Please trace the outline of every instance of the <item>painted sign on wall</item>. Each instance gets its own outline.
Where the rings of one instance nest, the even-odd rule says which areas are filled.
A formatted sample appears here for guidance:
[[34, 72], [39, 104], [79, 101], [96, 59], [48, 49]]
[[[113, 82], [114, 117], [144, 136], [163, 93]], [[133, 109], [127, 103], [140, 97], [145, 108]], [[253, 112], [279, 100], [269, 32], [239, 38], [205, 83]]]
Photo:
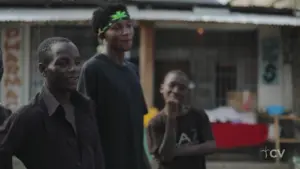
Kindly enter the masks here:
[[272, 85], [274, 84], [278, 84], [279, 70], [279, 66], [280, 48], [280, 43], [279, 38], [267, 38], [262, 41], [262, 68], [261, 75], [260, 75], [264, 84]]
[[2, 91], [1, 89], [2, 97], [2, 101], [5, 106], [10, 109], [14, 111], [15, 110], [20, 106], [20, 102], [21, 98], [20, 99], [22, 89], [21, 88], [22, 86], [20, 65], [21, 51], [21, 41], [22, 33], [20, 29], [18, 28], [7, 28], [2, 30], [2, 45], [3, 55], [4, 69], [4, 73], [2, 81]]

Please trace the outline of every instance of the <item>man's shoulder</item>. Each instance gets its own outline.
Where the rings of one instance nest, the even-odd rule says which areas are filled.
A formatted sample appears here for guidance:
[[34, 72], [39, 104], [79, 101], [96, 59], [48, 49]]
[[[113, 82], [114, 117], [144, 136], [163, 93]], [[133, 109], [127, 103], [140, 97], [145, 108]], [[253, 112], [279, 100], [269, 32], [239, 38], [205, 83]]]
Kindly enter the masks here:
[[133, 73], [139, 77], [139, 71], [136, 65], [133, 63], [129, 61], [126, 61], [127, 66], [132, 72], [133, 70]]
[[[92, 69], [99, 70], [100, 67], [98, 66], [105, 63], [102, 58], [103, 57], [105, 56], [102, 54], [95, 54], [95, 55], [91, 57], [87, 60], [86, 60], [82, 66], [82, 69], [87, 69], [91, 70]], [[95, 69], [96, 67], [97, 69]]]
[[160, 112], [156, 114], [149, 122], [148, 126], [156, 126], [161, 125], [165, 123], [166, 115], [162, 112]]
[[133, 63], [129, 61], [126, 61], [126, 63], [128, 66], [136, 71], [138, 71], [137, 66]]
[[87, 103], [87, 105], [94, 105], [94, 103], [91, 98], [77, 91], [74, 91], [72, 94], [73, 98], [74, 96], [75, 98], [78, 103], [84, 103], [82, 104]]
[[208, 117], [204, 109], [198, 109], [191, 107], [189, 111], [189, 114], [193, 115], [192, 116], [197, 118], [198, 119], [203, 120], [207, 120], [208, 118]]
[[12, 113], [10, 117], [9, 116], [10, 121], [15, 121], [17, 120], [22, 123], [27, 124], [32, 124], [31, 122], [35, 119], [41, 114], [38, 110], [38, 109], [36, 105], [32, 103], [27, 103], [29, 104], [24, 105], [19, 108], [13, 113]]

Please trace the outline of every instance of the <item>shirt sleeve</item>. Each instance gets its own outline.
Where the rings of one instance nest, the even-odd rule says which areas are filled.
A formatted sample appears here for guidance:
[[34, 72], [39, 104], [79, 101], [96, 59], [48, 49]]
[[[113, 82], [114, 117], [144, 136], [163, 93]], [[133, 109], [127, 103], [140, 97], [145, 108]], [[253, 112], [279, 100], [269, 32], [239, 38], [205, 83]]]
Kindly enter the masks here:
[[105, 163], [103, 151], [101, 141], [98, 130], [97, 129], [97, 124], [95, 116], [94, 117], [95, 111], [95, 106], [94, 102], [91, 101], [91, 105], [90, 103], [92, 113], [90, 114], [92, 114], [92, 118], [94, 123], [94, 128], [96, 140], [94, 148], [95, 158], [94, 160], [95, 164], [95, 169], [104, 169], [105, 167]]
[[162, 124], [160, 124], [159, 119], [155, 118], [150, 121], [146, 131], [147, 137], [147, 142], [149, 151], [152, 155], [156, 156], [158, 155], [158, 151], [163, 139], [164, 133], [164, 131], [162, 127]]
[[199, 130], [201, 135], [203, 139], [203, 141], [215, 140], [214, 139], [213, 133], [212, 131], [211, 124], [207, 115], [204, 110], [202, 111], [200, 111], [198, 115], [199, 117], [200, 122], [200, 126], [198, 130]]
[[21, 147], [22, 147], [21, 144], [23, 141], [25, 131], [24, 126], [25, 126], [23, 121], [19, 113], [14, 113], [5, 121], [3, 125], [0, 126], [0, 168], [3, 169], [12, 169], [12, 156], [15, 155], [19, 156], [18, 155], [19, 152]]
[[[145, 115], [148, 113], [148, 109], [145, 99], [143, 91], [143, 89], [140, 83], [139, 83], [141, 90], [142, 97], [141, 98], [143, 109], [142, 114]], [[133, 63], [129, 62], [130, 66], [129, 68], [131, 69], [138, 79], [140, 82], [140, 75], [137, 67]]]
[[91, 99], [95, 102], [97, 103], [98, 102], [97, 95], [97, 86], [98, 82], [97, 73], [95, 69], [94, 70], [95, 65], [91, 64], [90, 62], [86, 62], [83, 66], [79, 77], [77, 88], [78, 91]]

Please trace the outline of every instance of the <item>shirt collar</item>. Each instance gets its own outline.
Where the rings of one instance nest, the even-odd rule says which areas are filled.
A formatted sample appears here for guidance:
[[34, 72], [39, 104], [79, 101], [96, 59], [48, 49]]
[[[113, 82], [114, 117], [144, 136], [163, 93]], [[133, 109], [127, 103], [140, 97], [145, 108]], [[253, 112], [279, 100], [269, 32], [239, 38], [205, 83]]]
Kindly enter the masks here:
[[44, 101], [50, 117], [51, 116], [55, 113], [55, 112], [57, 108], [60, 104], [52, 94], [46, 86], [43, 86], [41, 94], [42, 98]]

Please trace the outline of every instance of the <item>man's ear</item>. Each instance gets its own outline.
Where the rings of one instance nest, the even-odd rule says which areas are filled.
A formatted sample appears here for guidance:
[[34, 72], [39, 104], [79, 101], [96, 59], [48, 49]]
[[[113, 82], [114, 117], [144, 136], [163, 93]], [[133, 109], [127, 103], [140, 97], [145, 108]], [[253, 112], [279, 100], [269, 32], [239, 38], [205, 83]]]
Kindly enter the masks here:
[[163, 89], [164, 87], [162, 83], [160, 86], [160, 91], [161, 95], [163, 93]]
[[104, 33], [102, 33], [98, 35], [98, 40], [99, 44], [104, 43], [101, 41], [104, 41], [105, 37]]
[[39, 71], [42, 75], [44, 78], [46, 75], [46, 66], [44, 64], [40, 63], [38, 65]]

